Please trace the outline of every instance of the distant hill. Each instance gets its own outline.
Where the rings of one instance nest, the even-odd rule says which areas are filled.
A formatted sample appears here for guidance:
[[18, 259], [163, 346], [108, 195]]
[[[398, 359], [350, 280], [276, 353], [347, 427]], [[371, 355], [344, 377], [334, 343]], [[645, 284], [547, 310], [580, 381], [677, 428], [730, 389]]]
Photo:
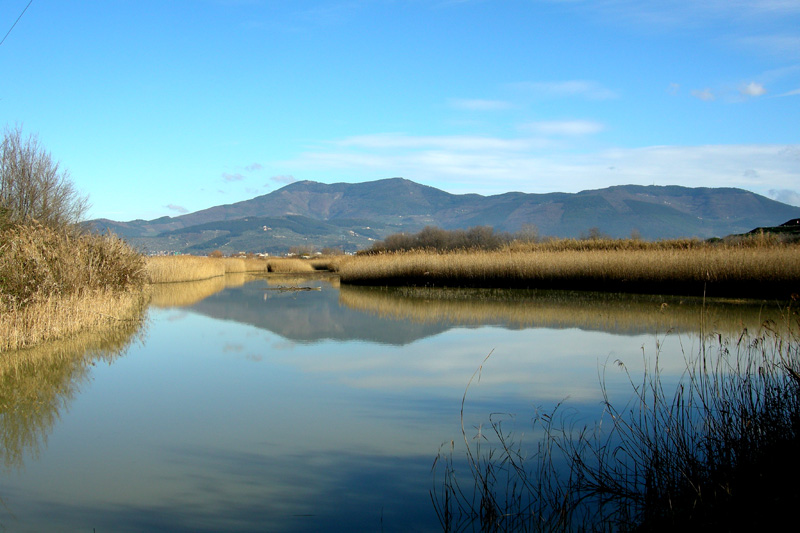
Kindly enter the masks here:
[[203, 254], [218, 249], [227, 253], [241, 251], [280, 253], [293, 246], [337, 247], [349, 251], [366, 247], [390, 234], [402, 231], [415, 232], [429, 224], [449, 229], [488, 225], [499, 231], [517, 231], [525, 225], [534, 225], [542, 236], [577, 237], [593, 228], [613, 237], [627, 237], [635, 230], [645, 239], [688, 237], [705, 238], [745, 233], [756, 227], [773, 227], [789, 219], [800, 218], [800, 208], [781, 203], [742, 189], [623, 185], [574, 193], [531, 194], [516, 192], [487, 196], [472, 194], [457, 195], [401, 178], [393, 178], [369, 182], [325, 184], [309, 181], [296, 182], [266, 195], [240, 202], [215, 207], [176, 217], [119, 222], [99, 218], [91, 222], [98, 231], [110, 230], [146, 251], [171, 251]]

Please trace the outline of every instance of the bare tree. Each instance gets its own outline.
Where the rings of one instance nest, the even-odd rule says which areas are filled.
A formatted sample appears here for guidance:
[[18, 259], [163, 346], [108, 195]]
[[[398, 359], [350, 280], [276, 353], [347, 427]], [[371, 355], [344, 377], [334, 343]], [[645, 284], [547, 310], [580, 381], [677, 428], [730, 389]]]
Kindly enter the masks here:
[[23, 138], [22, 130], [18, 126], [12, 129], [6, 126], [0, 150], [0, 223], [12, 224], [37, 222], [52, 227], [61, 227], [80, 222], [89, 207], [88, 198], [78, 194], [67, 170], [61, 169], [59, 163], [53, 160], [49, 152], [40, 146], [37, 135], [33, 135]]

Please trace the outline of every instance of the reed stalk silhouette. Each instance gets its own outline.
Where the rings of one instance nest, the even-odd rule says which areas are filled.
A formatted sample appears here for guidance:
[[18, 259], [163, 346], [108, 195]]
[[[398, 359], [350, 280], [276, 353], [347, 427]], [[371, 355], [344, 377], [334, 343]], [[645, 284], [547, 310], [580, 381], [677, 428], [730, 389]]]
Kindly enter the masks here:
[[462, 402], [462, 439], [467, 451], [463, 458], [457, 456], [455, 442], [445, 445], [433, 463], [434, 481], [431, 497], [443, 531], [601, 531], [734, 530], [778, 526], [793, 517], [793, 504], [800, 496], [800, 465], [795, 457], [800, 439], [800, 321], [792, 309], [786, 309], [784, 325], [768, 320], [758, 332], [742, 331], [739, 335], [703, 334], [697, 353], [684, 354], [686, 368], [677, 382], [668, 383], [659, 368], [660, 346], [638, 379], [618, 360], [615, 366], [627, 375], [632, 391], [631, 400], [621, 405], [612, 402], [606, 382], [607, 366], [600, 373], [603, 411], [597, 424], [578, 424], [565, 403], [533, 417], [533, 430], [543, 435], [533, 448], [506, 427], [510, 416], [493, 414], [474, 437], [463, 427], [466, 394], [483, 365], [469, 383]]

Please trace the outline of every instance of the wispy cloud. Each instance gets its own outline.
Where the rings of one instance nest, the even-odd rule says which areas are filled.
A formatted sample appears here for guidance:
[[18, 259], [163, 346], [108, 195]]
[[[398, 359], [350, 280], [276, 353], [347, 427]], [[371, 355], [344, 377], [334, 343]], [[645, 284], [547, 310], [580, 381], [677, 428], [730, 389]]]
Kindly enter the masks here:
[[521, 130], [547, 136], [580, 136], [598, 133], [604, 130], [604, 125], [597, 122], [582, 120], [566, 120], [562, 121], [543, 121], [528, 123], [521, 126]]
[[413, 136], [395, 133], [389, 133], [348, 137], [334, 143], [344, 147], [366, 148], [373, 149], [432, 149], [458, 151], [478, 151], [485, 150], [508, 151], [517, 151], [548, 147], [552, 144], [546, 140], [531, 138], [524, 138], [510, 139], [493, 137], [471, 136]]
[[[514, 190], [533, 192], [572, 192], [623, 183], [698, 186], [737, 186], [765, 194], [771, 189], [792, 189], [797, 181], [797, 155], [800, 145], [743, 145], [663, 146], [583, 152], [576, 152], [573, 146], [561, 151], [551, 143], [547, 149], [528, 139], [507, 139], [483, 137], [417, 137], [387, 134], [352, 137], [342, 141], [328, 143], [323, 149], [303, 153], [296, 159], [284, 163], [298, 169], [334, 171], [348, 174], [353, 179], [371, 179], [400, 175], [441, 187], [452, 192], [473, 192], [492, 194]], [[572, 131], [598, 129], [577, 120]], [[553, 129], [571, 130], [564, 124], [552, 123]]]
[[264, 167], [259, 163], [252, 163], [252, 164], [245, 166], [245, 170], [249, 172], [254, 172], [262, 170]]
[[297, 181], [294, 176], [288, 175], [277, 175], [271, 177], [270, 180], [275, 183], [282, 184], [284, 185], [293, 183]]
[[787, 34], [772, 34], [774, 35], [746, 36], [736, 39], [740, 46], [746, 49], [763, 52], [785, 59], [796, 59], [800, 58], [800, 34], [791, 35]]
[[770, 189], [767, 194], [773, 199], [791, 205], [800, 206], [800, 194], [797, 190], [789, 189]]
[[528, 93], [537, 97], [548, 97], [552, 98], [567, 97], [579, 97], [594, 100], [603, 100], [617, 98], [617, 93], [605, 87], [601, 84], [595, 81], [587, 80], [568, 80], [564, 81], [530, 81], [511, 84], [511, 87]]
[[740, 93], [745, 96], [753, 97], [757, 97], [763, 95], [767, 92], [763, 85], [755, 82], [750, 82], [740, 88]]
[[716, 98], [714, 93], [708, 88], [700, 90], [692, 90], [691, 95], [696, 98], [705, 101], [714, 101]]
[[695, 26], [713, 21], [746, 21], [754, 17], [773, 18], [789, 16], [800, 13], [800, 4], [795, 0], [705, 0], [701, 2], [694, 0], [664, 0], [654, 1], [632, 0], [538, 0], [541, 2], [562, 4], [584, 12], [600, 14], [604, 19], [619, 20], [636, 23], [642, 25], [672, 28], [677, 27]]
[[512, 108], [513, 106], [510, 102], [499, 100], [475, 99], [452, 99], [448, 102], [453, 108], [475, 111], [493, 111], [504, 110]]
[[181, 214], [185, 214], [188, 213], [188, 209], [183, 206], [175, 204], [169, 204], [165, 206], [165, 207], [171, 211], [176, 212]]
[[775, 96], [782, 96], [780, 97], [787, 96], [799, 96], [800, 94], [800, 88], [798, 89], [792, 90]]
[[243, 181], [246, 178], [240, 173], [230, 173], [226, 172], [222, 174], [222, 176], [223, 180], [227, 182]]

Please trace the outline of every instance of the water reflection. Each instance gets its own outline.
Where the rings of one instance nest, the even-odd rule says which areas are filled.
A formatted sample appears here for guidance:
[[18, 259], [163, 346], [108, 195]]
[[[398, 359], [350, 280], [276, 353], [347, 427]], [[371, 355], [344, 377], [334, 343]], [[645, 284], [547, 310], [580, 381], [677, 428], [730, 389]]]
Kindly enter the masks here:
[[[341, 288], [333, 276], [240, 276], [156, 287], [146, 343], [131, 344], [135, 327], [108, 342], [77, 341], [72, 348], [54, 349], [0, 366], [0, 398], [3, 456], [6, 465], [26, 467], [5, 477], [1, 494], [10, 512], [0, 519], [11, 530], [201, 531], [436, 530], [439, 526], [430, 502], [431, 464], [440, 445], [460, 434], [459, 406], [469, 378], [491, 350], [495, 352], [469, 394], [465, 423], [478, 426], [490, 412], [516, 413], [524, 423], [534, 408], [570, 398], [571, 407], [592, 414], [599, 408], [598, 367], [619, 357], [635, 372], [634, 362], [657, 341], [663, 351], [663, 367], [678, 372], [702, 316], [709, 328], [731, 331], [760, 324], [773, 310], [732, 302], [715, 302], [703, 308], [701, 301], [603, 295], [483, 290]], [[608, 383], [612, 393], [626, 388], [624, 376]], [[681, 341], [663, 338], [668, 330], [687, 332]], [[273, 290], [282, 287], [314, 287], [313, 291]], [[114, 365], [91, 365], [101, 360]]]
[[[271, 276], [215, 293], [191, 306], [191, 311], [222, 320], [231, 320], [273, 332], [293, 342], [304, 343], [316, 343], [330, 340], [343, 341], [360, 341], [394, 345], [405, 345], [443, 332], [453, 324], [412, 322], [401, 318], [390, 319], [340, 305], [338, 278], [318, 275], [311, 277], [285, 276]], [[320, 291], [281, 291], [273, 290], [282, 287], [312, 287]]]
[[[780, 306], [749, 300], [708, 300], [684, 297], [531, 290], [427, 288], [423, 287], [380, 287], [338, 286], [338, 278], [327, 276], [304, 277], [284, 276], [244, 283], [258, 278], [242, 277], [223, 282], [223, 278], [199, 282], [161, 286], [153, 301], [160, 306], [191, 306], [192, 310], [211, 317], [247, 324], [271, 331], [295, 342], [321, 342], [327, 340], [355, 340], [395, 345], [402, 345], [440, 334], [454, 327], [494, 325], [513, 329], [528, 328], [566, 329], [572, 328], [626, 335], [638, 335], [656, 332], [698, 332], [702, 327], [706, 332], [737, 333], [746, 328], [756, 331], [766, 320], [781, 321]], [[311, 287], [320, 289], [319, 293], [270, 291], [279, 287]]]
[[4, 353], [0, 361], [0, 455], [6, 469], [13, 467], [22, 468], [25, 457], [37, 459], [48, 435], [84, 385], [90, 378], [91, 368], [99, 362], [110, 364], [123, 355], [132, 342], [143, 335], [143, 324], [140, 320], [130, 319], [123, 322], [117, 327], [98, 332], [82, 334], [29, 349]]
[[461, 325], [499, 325], [512, 328], [525, 328], [530, 327], [558, 329], [569, 328], [629, 335], [663, 331], [687, 332], [698, 331], [702, 325], [708, 330], [725, 333], [741, 331], [744, 327], [757, 328], [767, 319], [780, 320], [780, 309], [776, 306], [766, 306], [759, 302], [662, 296], [559, 291], [488, 289], [456, 289], [416, 287], [383, 288], [342, 286], [340, 300], [343, 305], [382, 317], [416, 322]]

